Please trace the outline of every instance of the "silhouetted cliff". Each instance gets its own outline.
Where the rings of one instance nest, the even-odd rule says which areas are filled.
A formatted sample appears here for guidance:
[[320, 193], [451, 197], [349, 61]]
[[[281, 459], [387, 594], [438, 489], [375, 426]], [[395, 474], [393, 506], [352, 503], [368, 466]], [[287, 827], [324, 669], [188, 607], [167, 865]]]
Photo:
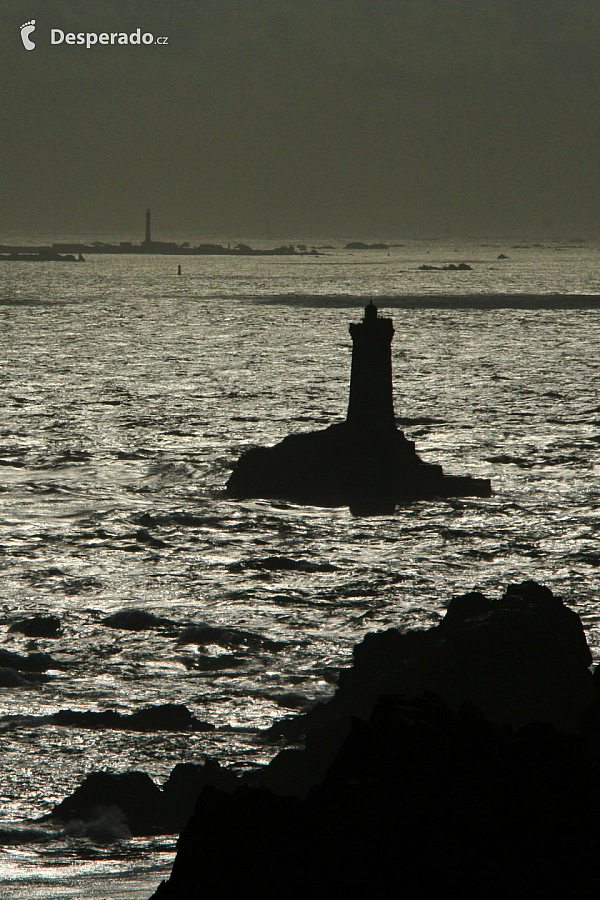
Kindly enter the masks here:
[[[530, 582], [510, 588], [501, 600], [489, 600], [477, 592], [454, 599], [438, 628], [402, 634], [394, 630], [368, 636], [355, 650], [354, 666], [342, 675], [335, 698], [289, 724], [289, 733], [307, 733], [306, 749], [283, 751], [266, 770], [232, 794], [205, 788], [180, 839], [171, 878], [160, 886], [152, 900], [196, 900], [199, 896], [325, 897], [386, 897], [392, 894], [416, 900], [437, 900], [441, 896], [458, 896], [472, 900], [592, 899], [600, 887], [597, 865], [600, 837], [596, 811], [600, 798], [600, 700], [590, 667], [591, 657], [579, 618], [548, 590]], [[473, 698], [485, 707], [485, 714], [473, 706]]]

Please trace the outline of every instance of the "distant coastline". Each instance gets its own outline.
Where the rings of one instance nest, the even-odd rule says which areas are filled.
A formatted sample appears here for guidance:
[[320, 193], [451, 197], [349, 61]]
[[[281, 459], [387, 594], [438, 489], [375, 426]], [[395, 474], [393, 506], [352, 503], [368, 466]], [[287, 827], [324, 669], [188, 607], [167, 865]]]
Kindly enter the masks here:
[[62, 254], [50, 249], [41, 248], [33, 252], [28, 249], [24, 250], [14, 250], [9, 253], [0, 252], [0, 261], [33, 262], [46, 262], [50, 261], [63, 262], [83, 262], [86, 260], [80, 252], [77, 257], [73, 254]]
[[0, 245], [0, 260], [35, 261], [43, 260], [66, 261], [76, 261], [59, 256], [62, 254], [89, 254], [187, 255], [276, 256], [316, 256], [319, 252], [314, 248], [308, 250], [302, 246], [297, 248], [293, 245], [284, 245], [269, 249], [257, 249], [241, 243], [224, 246], [220, 244], [201, 244], [193, 247], [186, 242], [182, 243], [158, 241], [153, 240], [151, 234], [151, 212], [148, 208], [145, 219], [145, 239], [138, 244], [130, 241], [115, 243], [94, 242], [90, 244], [73, 242], [69, 243], [54, 243], [49, 246], [28, 246]]
[[88, 244], [80, 243], [54, 243], [48, 246], [30, 246], [0, 245], [0, 259], [24, 260], [29, 256], [51, 259], [60, 254], [100, 254], [151, 255], [155, 254], [192, 256], [197, 255], [262, 256], [317, 256], [317, 249], [301, 250], [292, 245], [284, 245], [279, 247], [266, 249], [257, 249], [244, 244], [237, 244], [233, 247], [216, 244], [203, 244], [196, 246], [166, 242], [149, 241], [138, 244], [130, 242], [121, 242], [117, 244], [101, 243]]

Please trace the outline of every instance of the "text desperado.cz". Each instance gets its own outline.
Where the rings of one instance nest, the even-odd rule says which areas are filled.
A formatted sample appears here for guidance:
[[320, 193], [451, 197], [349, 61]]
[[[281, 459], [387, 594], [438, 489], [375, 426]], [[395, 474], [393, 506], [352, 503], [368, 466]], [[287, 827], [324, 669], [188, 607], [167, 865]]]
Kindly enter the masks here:
[[55, 45], [63, 43], [73, 45], [83, 45], [88, 49], [97, 44], [103, 45], [114, 44], [138, 45], [143, 44], [158, 44], [165, 45], [169, 42], [167, 37], [161, 36], [155, 38], [152, 33], [146, 32], [142, 34], [140, 28], [129, 34], [125, 33], [111, 32], [96, 33], [92, 32], [66, 33], [60, 29], [51, 29], [50, 42]]

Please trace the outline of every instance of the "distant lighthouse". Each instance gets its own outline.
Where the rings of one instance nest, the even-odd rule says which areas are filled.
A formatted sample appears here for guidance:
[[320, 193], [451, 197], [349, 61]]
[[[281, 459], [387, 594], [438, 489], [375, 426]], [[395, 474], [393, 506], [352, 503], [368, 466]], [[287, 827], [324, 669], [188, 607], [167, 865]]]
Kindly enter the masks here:
[[353, 344], [350, 390], [347, 423], [355, 429], [366, 430], [396, 429], [393, 401], [391, 343], [394, 332], [392, 319], [379, 317], [377, 308], [372, 301], [366, 307], [363, 321], [349, 326]]
[[149, 245], [152, 243], [151, 238], [151, 212], [149, 207], [146, 212], [145, 238], [144, 243], [145, 245]]

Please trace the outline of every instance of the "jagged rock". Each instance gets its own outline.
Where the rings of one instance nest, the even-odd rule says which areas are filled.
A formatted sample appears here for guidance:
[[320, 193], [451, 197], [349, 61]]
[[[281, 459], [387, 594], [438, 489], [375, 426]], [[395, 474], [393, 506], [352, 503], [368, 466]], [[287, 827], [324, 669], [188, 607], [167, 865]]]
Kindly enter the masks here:
[[[474, 591], [453, 599], [442, 622], [434, 629], [401, 633], [393, 629], [368, 637], [356, 648], [353, 667], [342, 674], [335, 698], [298, 720], [308, 733], [305, 750], [286, 751], [251, 782], [229, 794], [239, 781], [213, 763], [200, 771], [188, 766], [177, 766], [162, 791], [141, 773], [92, 776], [53, 812], [54, 819], [99, 821], [119, 810], [132, 834], [158, 833], [190, 810], [190, 797], [202, 789], [191, 819], [181, 836], [171, 878], [157, 889], [153, 900], [195, 900], [199, 896], [326, 897], [387, 896], [391, 880], [400, 896], [428, 900], [451, 894], [471, 899], [588, 900], [600, 889], [597, 865], [600, 837], [596, 811], [600, 800], [600, 704], [581, 621], [552, 592], [531, 581], [512, 586], [496, 601]], [[472, 704], [475, 697], [485, 705], [487, 716]], [[296, 770], [296, 787], [290, 790], [292, 769]], [[444, 698], [430, 692], [435, 685]]]
[[279, 797], [264, 788], [242, 788], [229, 796], [214, 790], [203, 790], [193, 815], [180, 838], [171, 877], [158, 888], [152, 900], [196, 900], [198, 896], [325, 897], [386, 897], [392, 892], [402, 897], [436, 900], [441, 896], [530, 900], [541, 898], [588, 900], [598, 891], [597, 857], [600, 841], [596, 810], [600, 797], [600, 767], [598, 758], [587, 759], [580, 742], [548, 725], [533, 724], [515, 733], [509, 726], [495, 726], [468, 703], [455, 712], [433, 695], [413, 700], [382, 696], [368, 721], [354, 720], [352, 729], [324, 779], [305, 798]]
[[600, 800], [600, 703], [581, 621], [553, 592], [531, 581], [509, 587], [499, 600], [474, 591], [453, 599], [442, 622], [433, 629], [401, 633], [394, 629], [368, 636], [355, 650], [353, 667], [342, 673], [335, 698], [298, 718], [307, 748], [284, 751], [269, 766], [230, 794], [240, 781], [214, 764], [176, 767], [162, 791], [141, 773], [92, 776], [53, 812], [54, 819], [100, 822], [120, 809], [124, 825], [134, 834], [161, 833], [189, 812], [192, 796], [201, 791], [195, 810], [180, 839], [171, 878], [157, 889], [153, 900], [195, 900], [199, 896], [326, 897], [387, 896], [391, 880], [399, 895], [422, 900], [448, 895], [491, 900], [590, 900], [600, 889], [596, 863], [600, 840], [596, 810]]
[[189, 819], [202, 788], [210, 786], [222, 792], [233, 792], [240, 784], [240, 779], [234, 774], [220, 767], [218, 761], [209, 759], [203, 765], [189, 764], [177, 764], [161, 790], [148, 775], [140, 772], [113, 773], [101, 772], [90, 774], [74, 792], [39, 821], [62, 822], [71, 833], [79, 828], [78, 823], [84, 823], [80, 831], [95, 840], [119, 839], [119, 824], [134, 836], [174, 833], [181, 830]]
[[[531, 581], [509, 587], [498, 601], [473, 591], [451, 601], [445, 619], [434, 629], [401, 633], [394, 629], [367, 637], [355, 650], [353, 667], [342, 673], [335, 698], [298, 719], [297, 735], [306, 733], [306, 749], [287, 750], [230, 796], [205, 788], [179, 841], [172, 876], [153, 894], [153, 900], [193, 900], [200, 895], [247, 896], [384, 897], [393, 889], [400, 896], [426, 900], [447, 896], [495, 900], [588, 900], [600, 890], [596, 859], [600, 848], [600, 831], [596, 811], [600, 798], [600, 701], [590, 668], [591, 657], [579, 618], [548, 590]], [[473, 698], [484, 705], [487, 716], [472, 704]], [[430, 692], [434, 686], [448, 701]]]
[[400, 430], [356, 430], [344, 422], [331, 425], [325, 430], [290, 435], [274, 447], [256, 447], [249, 450], [240, 458], [228, 481], [227, 492], [232, 497], [240, 499], [255, 497], [290, 500], [294, 503], [333, 507], [347, 505], [358, 514], [372, 513], [391, 514], [398, 503], [438, 497], [473, 495], [490, 496], [490, 485], [486, 480], [446, 476], [440, 466], [423, 462], [415, 452], [414, 443], [408, 440]]
[[395, 629], [369, 634], [354, 649], [352, 667], [341, 672], [333, 699], [291, 720], [286, 720], [272, 729], [272, 734], [300, 738], [316, 725], [323, 725], [338, 716], [367, 716], [381, 693], [420, 696], [425, 690], [438, 694], [455, 709], [466, 700], [478, 707], [493, 721], [518, 727], [534, 720], [548, 721], [565, 731], [573, 731], [580, 715], [597, 697], [597, 688], [590, 667], [592, 660], [580, 618], [548, 589], [532, 581], [509, 586], [501, 599], [489, 599], [476, 591], [452, 599], [440, 624], [432, 629], [401, 632]]
[[[547, 721], [566, 731], [572, 731], [581, 712], [597, 695], [589, 668], [592, 660], [580, 618], [548, 589], [532, 582], [509, 586], [502, 598], [489, 600], [478, 592], [451, 599], [445, 616], [435, 629], [410, 635], [390, 634], [388, 640], [392, 645], [400, 638], [396, 653], [391, 645], [387, 654], [379, 643], [387, 638], [367, 637], [357, 649], [353, 668], [342, 673], [337, 700], [352, 707], [363, 694], [363, 685], [379, 679], [379, 692], [398, 692], [413, 695], [428, 691], [439, 693], [452, 707], [469, 700], [497, 723], [507, 722], [517, 727], [534, 720]], [[366, 704], [370, 709], [375, 698], [372, 693]]]
[[454, 710], [467, 701], [479, 708], [495, 723], [520, 727], [533, 720], [547, 721], [566, 732], [575, 730], [580, 716], [599, 696], [594, 676], [590, 673], [591, 656], [579, 617], [548, 589], [531, 581], [509, 586], [501, 599], [489, 599], [476, 591], [451, 599], [444, 619], [434, 629], [400, 632], [396, 629], [369, 634], [354, 649], [352, 667], [341, 672], [334, 697], [293, 718], [283, 720], [270, 728], [270, 738], [306, 743], [306, 750], [290, 749], [280, 752], [265, 769], [248, 776], [250, 784], [266, 785], [279, 794], [293, 793], [303, 797], [315, 780], [314, 774], [326, 771], [349, 730], [352, 717], [368, 717], [381, 693], [419, 696], [428, 691], [441, 696]]
[[88, 775], [84, 781], [73, 793], [54, 808], [51, 814], [41, 820], [59, 820], [65, 824], [74, 820], [97, 821], [107, 812], [114, 818], [114, 810], [119, 809], [132, 835], [157, 834], [162, 833], [163, 817], [163, 795], [158, 787], [147, 774], [140, 772], [128, 772], [120, 774], [99, 772]]
[[241, 778], [234, 773], [220, 766], [217, 760], [207, 759], [203, 765], [184, 763], [176, 765], [162, 789], [164, 800], [164, 811], [165, 823], [169, 825], [165, 830], [171, 833], [180, 831], [187, 822], [193, 811], [198, 797], [203, 789], [208, 786], [227, 793], [232, 793], [241, 783]]
[[268, 765], [245, 776], [245, 782], [252, 787], [264, 787], [282, 797], [292, 795], [304, 798], [315, 784], [324, 778], [328, 769], [347, 736], [351, 726], [351, 718], [343, 715], [334, 715], [329, 718], [323, 716], [323, 721], [305, 729], [304, 744], [302, 748], [285, 748], [274, 757]]

